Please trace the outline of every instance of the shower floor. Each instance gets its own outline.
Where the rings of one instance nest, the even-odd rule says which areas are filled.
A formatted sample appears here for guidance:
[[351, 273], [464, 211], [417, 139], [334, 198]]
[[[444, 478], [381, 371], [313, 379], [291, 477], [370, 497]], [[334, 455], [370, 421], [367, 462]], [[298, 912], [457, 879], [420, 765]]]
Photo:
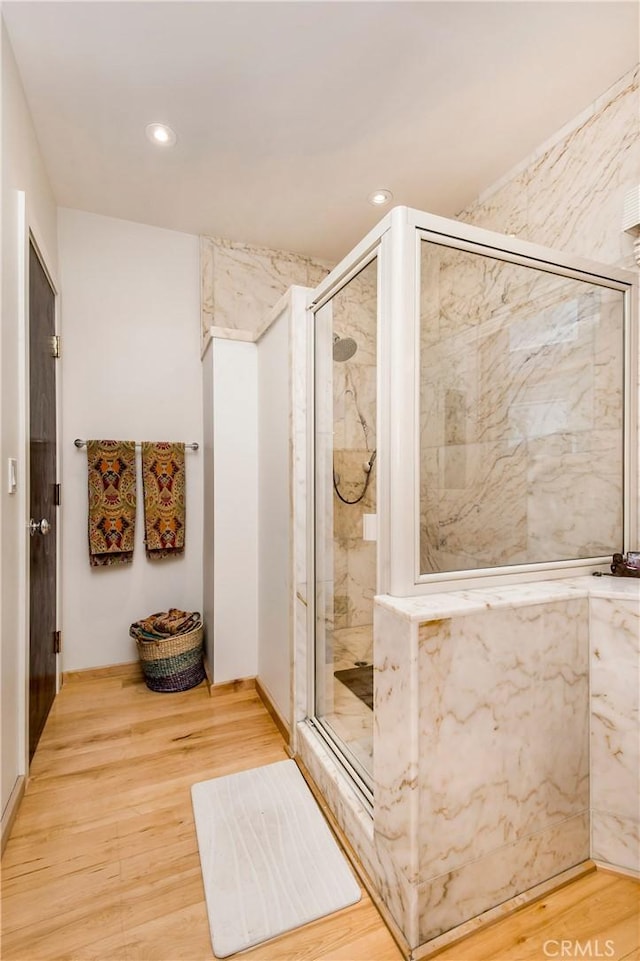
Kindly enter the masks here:
[[363, 663], [372, 664], [373, 634], [372, 624], [357, 627], [340, 629], [333, 632], [333, 662], [328, 665], [325, 677], [327, 702], [333, 708], [324, 715], [324, 719], [369, 774], [373, 774], [373, 712], [362, 699], [335, 677], [335, 672], [353, 668]]

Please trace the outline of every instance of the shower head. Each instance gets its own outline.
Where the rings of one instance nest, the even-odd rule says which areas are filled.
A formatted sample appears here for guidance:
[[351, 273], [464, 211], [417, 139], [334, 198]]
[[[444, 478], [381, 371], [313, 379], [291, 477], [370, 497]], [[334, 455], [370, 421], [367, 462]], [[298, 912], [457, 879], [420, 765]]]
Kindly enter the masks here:
[[356, 341], [350, 337], [342, 338], [334, 334], [333, 349], [333, 360], [339, 362], [343, 362], [348, 360], [354, 356], [358, 348]]

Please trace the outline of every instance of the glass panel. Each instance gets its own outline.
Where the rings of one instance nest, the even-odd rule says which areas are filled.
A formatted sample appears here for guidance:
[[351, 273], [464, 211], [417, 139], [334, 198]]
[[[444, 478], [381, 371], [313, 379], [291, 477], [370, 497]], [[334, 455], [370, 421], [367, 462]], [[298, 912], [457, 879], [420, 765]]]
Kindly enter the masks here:
[[377, 563], [375, 535], [376, 491], [376, 376], [377, 260], [373, 260], [315, 314], [315, 496], [316, 528], [316, 717], [322, 721], [360, 772], [371, 776], [373, 749], [373, 676], [372, 625]]
[[421, 240], [420, 311], [420, 572], [431, 573], [604, 556], [621, 549], [623, 537], [623, 292], [578, 280]]

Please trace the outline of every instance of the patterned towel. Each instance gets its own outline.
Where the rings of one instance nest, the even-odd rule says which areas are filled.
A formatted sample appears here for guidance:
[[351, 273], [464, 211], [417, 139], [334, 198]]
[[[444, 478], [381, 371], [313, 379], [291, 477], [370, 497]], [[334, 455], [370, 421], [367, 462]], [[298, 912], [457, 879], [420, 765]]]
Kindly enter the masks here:
[[151, 442], [142, 442], [142, 459], [145, 523], [145, 546], [148, 559], [158, 559], [183, 553], [185, 542], [185, 443]]
[[107, 566], [131, 563], [133, 557], [136, 510], [136, 488], [135, 443], [131, 441], [89, 440], [87, 446], [89, 503], [88, 525], [90, 566]]

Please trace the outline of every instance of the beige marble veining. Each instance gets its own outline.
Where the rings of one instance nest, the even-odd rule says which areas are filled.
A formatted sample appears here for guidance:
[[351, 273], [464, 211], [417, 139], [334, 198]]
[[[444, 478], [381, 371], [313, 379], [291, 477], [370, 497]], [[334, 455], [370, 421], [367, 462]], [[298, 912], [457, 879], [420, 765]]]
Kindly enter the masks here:
[[370, 452], [376, 447], [376, 367], [356, 362], [357, 352], [353, 359], [334, 366], [334, 447], [338, 450], [364, 449]]
[[640, 67], [635, 67], [584, 111], [465, 209], [458, 214], [459, 220], [506, 233], [515, 233], [521, 238], [624, 267], [633, 267], [632, 238], [620, 230], [620, 219], [625, 191], [637, 183], [640, 158], [638, 91]]
[[[620, 546], [622, 527], [622, 441], [620, 432], [594, 430], [585, 438], [589, 449], [549, 456], [540, 455], [530, 459], [527, 474], [528, 493], [526, 502], [529, 527], [528, 547], [532, 560], [543, 560], [550, 556], [556, 558], [609, 556]], [[581, 514], [576, 507], [580, 504], [588, 505], [588, 510]]]
[[419, 656], [416, 625], [403, 622], [386, 609], [376, 605], [374, 612], [375, 658], [374, 665], [374, 796], [376, 833], [407, 881], [414, 886], [419, 882], [419, 847], [417, 843], [419, 822], [419, 703]]
[[640, 874], [640, 823], [637, 818], [625, 818], [614, 814], [593, 810], [591, 816], [591, 857], [596, 861], [612, 867]]
[[419, 625], [420, 753], [420, 872], [422, 879], [450, 871], [493, 850], [588, 809], [588, 600], [579, 599], [436, 620]]
[[244, 329], [256, 334], [261, 332], [265, 317], [277, 301], [292, 284], [313, 288], [329, 270], [329, 265], [286, 251], [268, 249], [222, 239], [203, 236], [200, 240], [201, 270], [201, 306], [203, 332], [212, 326], [230, 329]]
[[342, 337], [353, 337], [359, 346], [354, 359], [359, 365], [376, 366], [377, 304], [377, 262], [373, 261], [354, 277], [333, 298], [333, 314], [334, 332]]
[[[622, 499], [622, 293], [423, 241], [422, 247], [421, 318], [421, 560], [424, 573], [530, 562], [607, 554], [620, 539]], [[608, 430], [611, 442], [600, 458], [592, 455], [593, 437]]]
[[426, 942], [461, 923], [503, 902], [589, 858], [588, 812], [584, 812], [559, 823], [494, 850], [452, 871], [422, 883], [419, 887], [419, 943]]
[[593, 812], [593, 840], [594, 856], [632, 870], [640, 871], [640, 627], [640, 581], [635, 581], [636, 596], [618, 597], [590, 597], [591, 629], [591, 805]]

